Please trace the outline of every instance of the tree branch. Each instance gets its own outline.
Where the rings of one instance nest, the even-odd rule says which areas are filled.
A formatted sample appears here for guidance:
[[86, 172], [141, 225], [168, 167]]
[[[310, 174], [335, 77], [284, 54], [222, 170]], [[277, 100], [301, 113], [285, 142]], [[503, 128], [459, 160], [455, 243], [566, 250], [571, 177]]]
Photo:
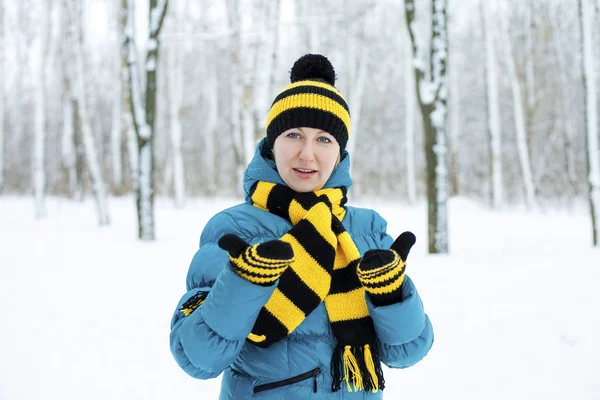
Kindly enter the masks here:
[[[150, 38], [153, 39], [157, 38], [163, 25], [168, 6], [168, 0], [161, 0], [158, 4], [151, 8], [150, 13], [151, 22], [150, 29]], [[157, 18], [157, 12], [161, 13]], [[156, 0], [152, 2], [155, 3]]]

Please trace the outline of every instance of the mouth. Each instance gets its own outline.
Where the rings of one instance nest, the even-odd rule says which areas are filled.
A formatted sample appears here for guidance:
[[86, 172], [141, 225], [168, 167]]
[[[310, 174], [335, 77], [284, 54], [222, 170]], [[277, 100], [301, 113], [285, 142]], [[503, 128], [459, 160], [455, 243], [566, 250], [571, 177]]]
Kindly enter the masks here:
[[309, 178], [313, 176], [313, 175], [317, 173], [317, 171], [312, 169], [294, 168], [293, 169], [296, 175], [302, 178]]

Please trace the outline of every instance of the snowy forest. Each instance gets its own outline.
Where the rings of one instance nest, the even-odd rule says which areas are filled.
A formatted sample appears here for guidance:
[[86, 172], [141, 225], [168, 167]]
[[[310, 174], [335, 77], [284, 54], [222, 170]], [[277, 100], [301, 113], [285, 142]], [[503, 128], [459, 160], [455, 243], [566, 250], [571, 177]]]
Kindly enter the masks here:
[[[182, 208], [189, 197], [242, 196], [241, 176], [264, 132], [264, 124], [272, 99], [289, 81], [289, 68], [300, 55], [311, 52], [325, 54], [337, 69], [337, 86], [349, 102], [353, 121], [349, 147], [352, 164], [352, 198], [378, 198], [410, 204], [425, 200], [434, 190], [440, 207], [448, 196], [464, 196], [496, 209], [512, 206], [535, 208], [584, 202], [590, 209], [597, 244], [600, 208], [600, 153], [599, 144], [600, 0], [380, 0], [327, 1], [307, 0], [0, 0], [0, 194], [32, 196], [32, 215], [43, 218], [45, 195], [76, 199], [95, 198], [100, 225], [110, 223], [110, 197], [136, 194], [141, 237], [153, 238], [152, 207], [153, 196], [167, 197]], [[443, 225], [444, 208], [436, 213]]]

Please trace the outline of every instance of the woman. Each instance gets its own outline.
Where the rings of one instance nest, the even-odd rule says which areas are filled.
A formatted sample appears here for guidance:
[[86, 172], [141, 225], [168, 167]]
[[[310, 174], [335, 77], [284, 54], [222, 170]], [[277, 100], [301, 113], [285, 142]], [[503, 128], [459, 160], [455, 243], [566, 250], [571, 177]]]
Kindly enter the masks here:
[[381, 363], [391, 368], [407, 368], [422, 359], [433, 344], [433, 331], [413, 283], [404, 273], [406, 258], [416, 238], [407, 231], [394, 240], [386, 233], [386, 221], [374, 211], [346, 206], [346, 193], [351, 184], [348, 153], [344, 150], [351, 130], [348, 105], [335, 87], [335, 71], [325, 56], [308, 54], [297, 60], [291, 71], [291, 83], [274, 99], [266, 124], [267, 137], [260, 142], [244, 176], [245, 202], [216, 214], [205, 226], [200, 239], [200, 246], [191, 263], [187, 278], [188, 293], [181, 299], [171, 323], [171, 350], [178, 364], [191, 376], [201, 379], [215, 378], [223, 373], [220, 399], [380, 399], [385, 385]]

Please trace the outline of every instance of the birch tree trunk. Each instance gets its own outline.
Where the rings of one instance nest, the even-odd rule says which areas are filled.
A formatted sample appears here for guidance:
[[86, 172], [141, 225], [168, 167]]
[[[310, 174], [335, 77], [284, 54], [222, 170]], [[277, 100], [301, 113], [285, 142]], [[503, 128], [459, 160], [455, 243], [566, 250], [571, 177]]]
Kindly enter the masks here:
[[[122, 112], [121, 116], [122, 130], [125, 133], [131, 178], [132, 191], [136, 194], [139, 188], [138, 147], [131, 106], [131, 88], [129, 82], [129, 61], [128, 63], [129, 51], [128, 30], [135, 33], [135, 25], [133, 19], [129, 25], [128, 13], [135, 15], [134, 1], [128, 6], [128, 0], [121, 0], [121, 8], [119, 16], [119, 33], [122, 41], [120, 54], [121, 56], [121, 98]], [[137, 48], [133, 47], [133, 56], [137, 61]]]
[[[242, 80], [242, 85], [241, 114], [244, 156], [244, 166], [248, 165], [253, 156], [257, 140], [257, 134], [254, 120], [255, 108], [254, 95], [256, 86], [255, 73], [255, 68], [258, 44], [255, 35], [242, 35], [240, 39], [241, 46], [240, 53]], [[243, 5], [250, 10], [249, 15], [241, 19], [241, 32], [246, 30], [243, 28], [250, 27], [259, 19], [257, 14], [259, 9], [256, 0], [250, 0]]]
[[405, 88], [404, 92], [405, 100], [405, 134], [406, 136], [405, 153], [407, 176], [407, 188], [408, 200], [410, 204], [415, 204], [417, 199], [416, 184], [415, 137], [416, 95], [415, 81], [413, 69], [413, 61], [412, 46], [410, 40], [410, 35], [406, 31], [406, 46], [404, 68], [404, 78]]
[[573, 96], [571, 92], [569, 78], [569, 73], [571, 69], [567, 67], [564, 49], [564, 45], [558, 32], [559, 22], [563, 17], [559, 14], [560, 8], [559, 10], [552, 14], [554, 26], [558, 28], [553, 35], [552, 44], [559, 69], [560, 89], [560, 100], [557, 104], [557, 114], [562, 115], [560, 119], [560, 124], [562, 128], [564, 145], [565, 146], [564, 157], [564, 166], [573, 196], [577, 191], [577, 179], [575, 166], [574, 141], [576, 134], [575, 122], [573, 118], [577, 111], [572, 105]]
[[230, 106], [231, 142], [236, 163], [236, 176], [240, 183], [237, 188], [241, 188], [244, 168], [246, 164], [241, 120], [242, 120], [242, 63], [241, 28], [239, 4], [240, 0], [226, 0], [227, 14], [229, 29], [235, 33], [230, 37], [229, 47], [231, 52], [231, 71], [229, 75], [230, 97], [231, 101]]
[[127, 7], [128, 24], [125, 31], [127, 47], [128, 75], [130, 90], [130, 101], [138, 147], [138, 169], [139, 173], [138, 188], [136, 192], [136, 200], [138, 219], [138, 237], [143, 240], [155, 240], [154, 210], [153, 153], [154, 126], [156, 103], [156, 70], [158, 63], [159, 35], [166, 12], [168, 0], [149, 0], [149, 13], [148, 38], [146, 59], [144, 64], [146, 76], [146, 87], [145, 94], [142, 94], [141, 82], [135, 42], [135, 31], [133, 27], [134, 16], [132, 4], [134, 0], [127, 0]]
[[[430, 253], [448, 253], [447, 201], [448, 197], [447, 128], [447, 87], [446, 62], [448, 50], [446, 18], [446, 12], [447, 0], [433, 0], [431, 12], [431, 36], [429, 66], [430, 80], [426, 80], [425, 61], [415, 59], [413, 63], [415, 76], [417, 95], [422, 114], [424, 128], [427, 184], [428, 212], [428, 249]], [[405, 0], [405, 14], [414, 54], [417, 58], [421, 53], [418, 47], [419, 40], [414, 26], [415, 0]]]
[[257, 45], [258, 53], [254, 67], [255, 75], [254, 123], [256, 135], [256, 139], [264, 136], [265, 124], [271, 104], [272, 80], [276, 58], [279, 23], [279, 10], [280, 0], [271, 0], [267, 1], [263, 1], [261, 13], [266, 14], [267, 24], [261, 24], [258, 29], [260, 30], [260, 39]]
[[589, 198], [593, 237], [593, 246], [600, 247], [600, 152], [598, 134], [598, 108], [596, 67], [594, 51], [593, 32], [593, 26], [595, 19], [595, 13], [594, 6], [591, 0], [580, 0], [579, 8], [580, 14], [582, 38], [583, 66], [583, 82], [585, 97], [585, 105], [584, 109], [586, 140]]
[[[219, 95], [217, 80], [216, 78], [217, 74], [216, 65], [209, 58], [208, 53], [206, 53], [204, 63], [207, 69], [207, 77], [215, 77], [214, 79], [208, 78], [206, 84], [206, 92], [207, 116], [205, 128], [205, 147], [206, 151], [203, 158], [205, 171], [210, 171], [214, 169], [215, 163], [216, 148], [215, 141], [216, 130], [218, 119], [218, 113]], [[207, 193], [215, 193], [217, 190], [217, 176], [213, 173], [206, 174], [207, 184]]]
[[501, 12], [498, 17], [500, 22], [504, 44], [503, 48], [504, 52], [504, 59], [506, 60], [509, 78], [511, 82], [511, 87], [513, 100], [514, 118], [517, 141], [518, 151], [522, 174], [525, 191], [525, 198], [527, 207], [531, 209], [535, 206], [535, 188], [533, 180], [529, 152], [529, 147], [527, 143], [527, 134], [523, 98], [520, 81], [516, 71], [516, 66], [506, 20], [504, 15]]
[[5, 49], [4, 40], [4, 4], [3, 0], [0, 0], [0, 191], [4, 185], [4, 135], [5, 137], [4, 128], [4, 58]]
[[[318, 18], [309, 18], [305, 23], [299, 24], [296, 28], [298, 33], [299, 39], [302, 43], [302, 48], [306, 48], [309, 53], [318, 53], [319, 49], [319, 30]], [[302, 16], [319, 15], [322, 11], [319, 3], [313, 0], [296, 0], [295, 5], [295, 18]]]
[[111, 13], [111, 25], [116, 33], [116, 41], [113, 46], [114, 52], [114, 79], [115, 83], [112, 95], [112, 112], [111, 135], [112, 182], [114, 190], [119, 191], [123, 183], [123, 174], [121, 146], [122, 140], [122, 114], [123, 80], [121, 74], [121, 46], [123, 41], [122, 36], [121, 20], [122, 10], [121, 4], [114, 3], [114, 9]]
[[[347, 56], [347, 64], [353, 66], [353, 68], [348, 68], [349, 76], [348, 83], [352, 82], [352, 85], [347, 85], [349, 90], [347, 90], [349, 104], [352, 104], [352, 121], [351, 132], [348, 140], [347, 147], [349, 154], [354, 154], [357, 138], [360, 134], [361, 109], [364, 92], [368, 66], [369, 56], [369, 47], [366, 45], [360, 46], [361, 50], [360, 57], [356, 58], [357, 44], [355, 35], [349, 34], [347, 38], [349, 42]], [[364, 17], [362, 28], [365, 29], [371, 21], [368, 17]], [[349, 22], [348, 26], [353, 25]]]
[[533, 115], [536, 103], [535, 80], [535, 75], [534, 64], [535, 56], [533, 40], [534, 20], [535, 15], [532, 1], [524, 2], [522, 4], [525, 9], [526, 18], [525, 19], [525, 48], [526, 52], [524, 57], [525, 63], [525, 72], [527, 92], [527, 103], [529, 115]]
[[183, 82], [184, 76], [183, 66], [184, 64], [183, 50], [180, 45], [175, 44], [169, 49], [168, 56], [168, 70], [171, 72], [169, 76], [169, 110], [171, 137], [171, 147], [173, 166], [173, 185], [175, 200], [175, 206], [179, 208], [185, 206], [185, 178], [183, 158], [181, 148], [182, 140], [181, 111], [184, 88]]
[[33, 186], [35, 205], [34, 214], [37, 220], [46, 216], [45, 203], [45, 196], [46, 174], [45, 168], [46, 114], [45, 90], [46, 88], [45, 69], [46, 63], [49, 31], [48, 26], [48, 19], [49, 11], [45, 4], [40, 4], [40, 10], [39, 35], [36, 48], [38, 56], [38, 63], [34, 66], [37, 77], [37, 83], [35, 87], [35, 112], [33, 159]]
[[482, 20], [483, 24], [485, 54], [486, 58], [485, 66], [486, 74], [487, 112], [489, 147], [489, 167], [491, 180], [490, 191], [490, 201], [492, 208], [499, 209], [503, 203], [503, 181], [502, 166], [501, 125], [496, 56], [494, 42], [494, 33], [492, 29], [492, 21], [490, 13], [490, 6], [489, 2], [482, 1], [480, 4], [483, 16]]
[[[79, 119], [82, 136], [81, 134], [86, 161], [92, 184], [92, 188], [97, 210], [98, 222], [100, 226], [108, 225], [110, 222], [107, 203], [107, 191], [103, 179], [96, 148], [92, 127], [92, 123], [88, 109], [88, 100], [86, 95], [85, 86], [87, 79], [83, 62], [82, 38], [79, 36], [73, 40], [74, 50], [76, 83], [75, 94], [78, 105]], [[80, 18], [78, 32], [81, 33], [83, 21]]]
[[75, 139], [75, 118], [74, 103], [75, 101], [72, 90], [72, 66], [75, 62], [73, 56], [73, 32], [75, 25], [71, 0], [62, 0], [61, 3], [62, 10], [61, 14], [62, 40], [61, 52], [62, 68], [62, 94], [61, 98], [62, 104], [62, 131], [61, 150], [62, 164], [67, 173], [69, 193], [73, 199], [76, 193], [77, 183]]

